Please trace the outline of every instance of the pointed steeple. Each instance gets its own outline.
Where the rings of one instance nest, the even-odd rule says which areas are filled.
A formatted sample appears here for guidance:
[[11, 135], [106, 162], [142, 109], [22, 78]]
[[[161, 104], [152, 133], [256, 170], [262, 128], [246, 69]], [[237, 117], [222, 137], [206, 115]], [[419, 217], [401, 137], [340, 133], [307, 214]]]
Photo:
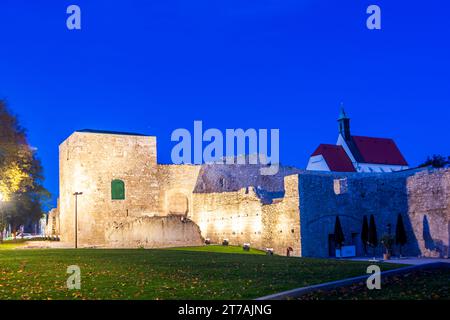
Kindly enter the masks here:
[[348, 118], [345, 112], [344, 107], [342, 102], [341, 105], [341, 109], [339, 115], [338, 121], [339, 125], [339, 133], [345, 140], [349, 140], [351, 138], [350, 129], [350, 118]]
[[348, 118], [345, 112], [343, 103], [341, 103], [340, 108], [340, 112], [338, 120], [347, 119], [348, 119]]

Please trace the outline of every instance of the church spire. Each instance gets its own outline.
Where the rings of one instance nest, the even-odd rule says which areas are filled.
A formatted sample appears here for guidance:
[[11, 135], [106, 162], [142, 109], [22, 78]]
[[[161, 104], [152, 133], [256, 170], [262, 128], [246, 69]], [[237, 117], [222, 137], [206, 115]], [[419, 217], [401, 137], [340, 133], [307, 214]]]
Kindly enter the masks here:
[[341, 103], [340, 108], [340, 112], [338, 120], [344, 119], [348, 118], [345, 112], [343, 103]]
[[339, 126], [339, 133], [345, 140], [349, 140], [351, 136], [350, 131], [350, 118], [348, 118], [345, 112], [343, 105], [343, 103], [341, 103], [341, 108], [338, 120]]

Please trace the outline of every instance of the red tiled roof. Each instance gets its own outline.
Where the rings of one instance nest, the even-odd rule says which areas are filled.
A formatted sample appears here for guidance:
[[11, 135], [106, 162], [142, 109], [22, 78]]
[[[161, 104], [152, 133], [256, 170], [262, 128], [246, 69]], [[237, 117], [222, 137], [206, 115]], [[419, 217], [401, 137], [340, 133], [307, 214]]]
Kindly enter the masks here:
[[407, 166], [408, 164], [395, 143], [392, 139], [380, 138], [376, 138], [360, 136], [352, 136], [353, 141], [360, 154], [363, 163], [385, 164], [390, 165], [400, 165]]
[[354, 172], [355, 170], [353, 165], [350, 159], [346, 153], [342, 146], [333, 145], [329, 144], [321, 144], [315, 151], [312, 156], [322, 155], [331, 171], [340, 172]]

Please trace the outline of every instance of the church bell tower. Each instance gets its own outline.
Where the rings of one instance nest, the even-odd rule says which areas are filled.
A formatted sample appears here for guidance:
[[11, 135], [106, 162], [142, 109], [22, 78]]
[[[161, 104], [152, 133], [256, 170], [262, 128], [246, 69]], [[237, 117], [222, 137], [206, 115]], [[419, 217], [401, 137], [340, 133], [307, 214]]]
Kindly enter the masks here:
[[350, 118], [348, 118], [342, 105], [341, 104], [341, 109], [338, 120], [339, 128], [339, 132], [346, 141], [347, 141], [351, 138], [350, 131]]

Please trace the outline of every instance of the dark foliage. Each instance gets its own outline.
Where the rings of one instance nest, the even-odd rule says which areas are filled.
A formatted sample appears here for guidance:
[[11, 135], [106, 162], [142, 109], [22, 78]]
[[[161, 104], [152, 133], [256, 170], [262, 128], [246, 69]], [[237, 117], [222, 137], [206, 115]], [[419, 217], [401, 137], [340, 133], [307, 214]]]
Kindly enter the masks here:
[[336, 218], [334, 233], [334, 240], [336, 244], [336, 245], [339, 249], [343, 244], [345, 241], [344, 235], [339, 217], [338, 215]]
[[14, 233], [20, 225], [32, 222], [36, 222], [43, 216], [43, 206], [48, 200], [50, 196], [48, 192], [43, 186], [43, 169], [41, 163], [37, 157], [34, 150], [28, 143], [25, 129], [20, 126], [17, 117], [10, 112], [5, 102], [0, 99], [0, 190], [3, 200], [0, 209], [0, 229], [10, 224]]
[[450, 167], [450, 156], [444, 157], [446, 156], [438, 155], [434, 155], [431, 157], [427, 157], [427, 160], [418, 167], [426, 167], [430, 166], [434, 168], [446, 168]]
[[374, 216], [372, 214], [370, 217], [369, 234], [368, 239], [368, 243], [371, 247], [375, 247], [378, 246], [378, 238], [376, 225]]

